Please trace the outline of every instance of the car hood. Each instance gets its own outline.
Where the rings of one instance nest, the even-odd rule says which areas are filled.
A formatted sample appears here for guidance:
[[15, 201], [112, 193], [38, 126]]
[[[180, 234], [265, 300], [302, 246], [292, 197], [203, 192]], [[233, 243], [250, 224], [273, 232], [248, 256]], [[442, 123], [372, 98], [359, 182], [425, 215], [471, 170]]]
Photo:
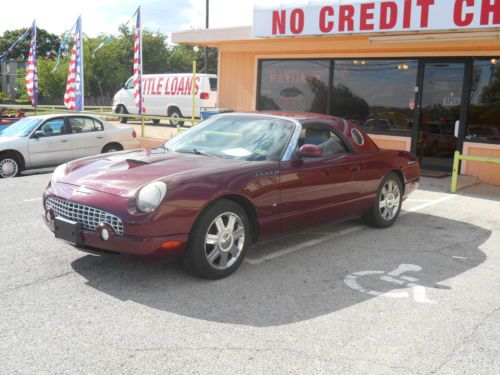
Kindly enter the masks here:
[[214, 157], [165, 151], [160, 149], [152, 150], [139, 150], [101, 155], [96, 157], [81, 159], [68, 164], [66, 175], [58, 180], [59, 182], [123, 197], [129, 197], [134, 196], [138, 189], [151, 182], [160, 180], [166, 182], [182, 178], [187, 179], [219, 170], [224, 170], [230, 167], [239, 167], [250, 162], [231, 159], [225, 159]]

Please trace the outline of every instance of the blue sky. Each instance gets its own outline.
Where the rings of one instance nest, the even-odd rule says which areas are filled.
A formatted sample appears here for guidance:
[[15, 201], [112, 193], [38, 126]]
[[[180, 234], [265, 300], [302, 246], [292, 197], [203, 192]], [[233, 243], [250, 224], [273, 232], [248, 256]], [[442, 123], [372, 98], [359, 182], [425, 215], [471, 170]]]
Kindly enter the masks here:
[[[205, 0], [79, 0], [26, 0], [22, 2], [8, 0], [2, 2], [2, 14], [0, 22], [0, 35], [6, 30], [24, 28], [29, 26], [36, 17], [38, 26], [59, 35], [73, 25], [77, 18], [81, 13], [84, 31], [87, 35], [95, 36], [101, 33], [114, 33], [120, 24], [128, 21], [140, 3], [143, 10], [143, 26], [153, 31], [159, 30], [165, 33], [187, 29], [204, 27], [205, 19]], [[271, 0], [210, 0], [211, 27], [223, 27], [251, 25], [254, 5], [264, 5], [268, 6], [291, 2], [295, 4], [306, 1], [298, 0], [283, 1]]]

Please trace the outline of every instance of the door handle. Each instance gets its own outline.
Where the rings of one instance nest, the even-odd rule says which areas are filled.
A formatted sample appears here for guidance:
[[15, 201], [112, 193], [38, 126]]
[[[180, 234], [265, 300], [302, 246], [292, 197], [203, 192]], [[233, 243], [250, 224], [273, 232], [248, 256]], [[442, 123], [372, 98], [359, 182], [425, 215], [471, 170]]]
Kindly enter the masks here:
[[61, 140], [62, 143], [64, 143], [68, 142], [68, 140]]
[[361, 170], [361, 167], [359, 166], [350, 166], [349, 168], [351, 172], [356, 172]]
[[105, 137], [103, 136], [97, 136], [98, 139], [102, 139]]

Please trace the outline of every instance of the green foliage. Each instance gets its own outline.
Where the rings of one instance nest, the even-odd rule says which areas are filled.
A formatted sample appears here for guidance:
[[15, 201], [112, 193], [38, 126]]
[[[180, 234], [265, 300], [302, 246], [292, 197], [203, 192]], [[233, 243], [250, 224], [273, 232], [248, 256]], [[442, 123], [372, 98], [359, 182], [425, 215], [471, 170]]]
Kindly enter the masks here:
[[[51, 58], [56, 57], [60, 38], [57, 35], [50, 33], [43, 29], [37, 27], [37, 38], [38, 46], [37, 50], [39, 58]], [[3, 35], [0, 38], [0, 55], [7, 51], [8, 48], [15, 43], [18, 38], [27, 30], [25, 29], [19, 29], [17, 30], [5, 31]], [[27, 60], [29, 54], [30, 36], [18, 44], [14, 50], [7, 57], [18, 60]]]
[[[99, 104], [110, 105], [109, 100], [123, 85], [132, 76], [133, 64], [133, 34], [130, 29], [122, 25], [117, 36], [94, 54], [92, 52], [108, 36], [104, 35], [94, 38], [84, 37], [84, 66], [85, 96], [94, 98]], [[188, 73], [192, 71], [192, 62], [194, 58], [197, 62], [197, 72], [204, 72], [204, 48], [195, 53], [191, 46], [167, 46], [167, 36], [160, 33], [143, 30], [143, 64], [144, 74], [165, 73]], [[40, 103], [62, 99], [65, 90], [69, 60], [69, 51], [66, 56], [62, 56], [60, 66], [54, 71], [60, 41], [59, 37], [48, 34], [45, 30], [39, 29], [39, 50], [38, 61], [39, 99]], [[6, 31], [0, 41], [0, 54], [6, 50], [25, 30]], [[24, 71], [19, 70], [16, 82], [18, 87], [18, 97], [27, 98], [24, 76]], [[217, 72], [217, 49], [209, 49], [208, 73], [213, 73]], [[21, 45], [11, 57], [23, 58], [28, 55], [29, 40]]]

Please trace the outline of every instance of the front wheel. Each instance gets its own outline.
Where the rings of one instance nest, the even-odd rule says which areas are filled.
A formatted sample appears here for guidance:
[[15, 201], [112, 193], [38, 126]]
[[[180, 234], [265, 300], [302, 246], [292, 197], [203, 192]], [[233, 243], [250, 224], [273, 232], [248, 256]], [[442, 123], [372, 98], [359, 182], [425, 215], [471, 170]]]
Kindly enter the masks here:
[[0, 178], [10, 178], [15, 177], [20, 175], [21, 171], [20, 164], [16, 157], [9, 155], [2, 155], [4, 156], [0, 156]]
[[403, 197], [403, 189], [401, 179], [394, 173], [390, 173], [385, 177], [380, 186], [377, 195], [377, 197], [371, 210], [363, 216], [363, 217], [368, 224], [375, 227], [384, 228], [392, 226], [397, 220], [400, 214]]
[[208, 208], [202, 215], [194, 226], [190, 234], [187, 252], [183, 259], [186, 267], [197, 276], [209, 279], [220, 279], [228, 276], [235, 272], [241, 264], [247, 251], [250, 234], [250, 226], [246, 213], [237, 203], [227, 200], [220, 200]]

